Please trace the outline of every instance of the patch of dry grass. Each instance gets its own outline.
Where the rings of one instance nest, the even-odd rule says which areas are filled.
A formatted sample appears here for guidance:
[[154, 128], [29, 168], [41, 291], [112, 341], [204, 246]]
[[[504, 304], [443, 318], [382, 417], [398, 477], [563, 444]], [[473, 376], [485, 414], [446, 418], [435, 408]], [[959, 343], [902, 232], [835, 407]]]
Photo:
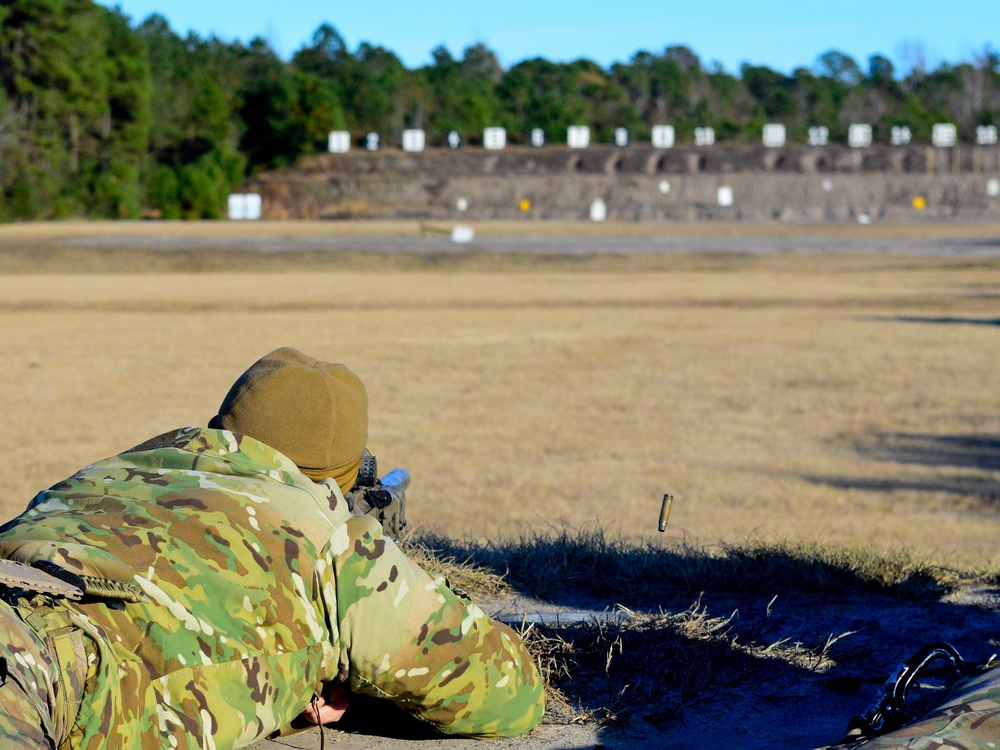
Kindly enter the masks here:
[[[91, 462], [176, 426], [205, 423], [238, 373], [262, 354], [284, 344], [351, 365], [369, 386], [372, 448], [383, 467], [402, 464], [412, 472], [411, 521], [455, 538], [494, 539], [532, 529], [597, 524], [626, 539], [669, 543], [686, 536], [705, 544], [792, 539], [914, 551], [941, 564], [981, 565], [1000, 556], [996, 511], [1000, 477], [994, 458], [1000, 444], [1000, 368], [996, 367], [1000, 262], [900, 256], [666, 256], [561, 260], [534, 258], [431, 259], [369, 255], [352, 260], [333, 253], [296, 256], [257, 253], [234, 256], [253, 270], [232, 273], [230, 251], [199, 251], [192, 270], [170, 253], [101, 248], [36, 247], [32, 228], [2, 228], [0, 246], [19, 230], [21, 271], [0, 273], [0, 412], [3, 416], [0, 514], [13, 515], [38, 491]], [[654, 539], [659, 497], [668, 490], [677, 497], [668, 534]], [[191, 225], [184, 232], [237, 230]], [[281, 232], [313, 231], [308, 227], [282, 225]], [[727, 226], [722, 231], [765, 231]]]
[[[855, 648], [862, 656], [838, 678], [858, 682], [891, 666], [882, 662], [938, 636], [938, 623], [918, 621], [943, 593], [970, 581], [998, 584], [1000, 475], [999, 260], [882, 255], [662, 255], [576, 258], [245, 251], [237, 246], [249, 227], [228, 225], [143, 226], [143, 233], [219, 233], [229, 249], [167, 251], [100, 242], [103, 236], [133, 237], [135, 226], [0, 227], [0, 416], [0, 515], [19, 513], [33, 494], [83, 466], [180, 425], [205, 424], [236, 376], [260, 355], [285, 344], [350, 365], [367, 383], [371, 406], [370, 446], [383, 468], [404, 465], [413, 475], [407, 510], [411, 524], [426, 530], [412, 554], [462, 587], [490, 596], [512, 585], [553, 599], [628, 607], [608, 623], [533, 630], [527, 635], [553, 689], [551, 706], [604, 720], [633, 713], [664, 722], [686, 705], [765, 681], [791, 682], [819, 674]], [[346, 231], [366, 240], [418, 227], [359, 225], [253, 225], [254, 233]], [[702, 227], [644, 227], [640, 231], [792, 233], [853, 237], [859, 228]], [[837, 641], [851, 622], [867, 623], [868, 605], [899, 609], [895, 626], [870, 630], [862, 647]], [[881, 228], [904, 246], [908, 237], [998, 235], [996, 226]], [[524, 225], [477, 227], [484, 234], [585, 231], [611, 237], [623, 227]], [[993, 629], [993, 619], [946, 603], [939, 622]], [[677, 497], [666, 535], [654, 532], [662, 493]], [[833, 604], [817, 615], [816, 601]]]
[[485, 565], [474, 560], [469, 556], [460, 556], [444, 546], [437, 537], [411, 536], [404, 537], [404, 548], [407, 556], [417, 564], [434, 575], [441, 575], [447, 578], [452, 587], [481, 596], [496, 596], [505, 591], [507, 586], [503, 576], [491, 570]]
[[763, 661], [776, 661], [806, 672], [823, 673], [833, 662], [829, 654], [832, 639], [810, 647], [787, 640], [745, 643], [731, 629], [732, 618], [712, 616], [698, 603], [680, 613], [641, 614], [623, 610], [616, 620], [554, 628], [532, 624], [522, 632], [528, 647], [538, 662], [546, 684], [547, 719], [558, 723], [595, 721], [603, 724], [637, 716], [657, 724], [677, 718], [685, 709], [704, 699], [718, 700], [755, 675]]

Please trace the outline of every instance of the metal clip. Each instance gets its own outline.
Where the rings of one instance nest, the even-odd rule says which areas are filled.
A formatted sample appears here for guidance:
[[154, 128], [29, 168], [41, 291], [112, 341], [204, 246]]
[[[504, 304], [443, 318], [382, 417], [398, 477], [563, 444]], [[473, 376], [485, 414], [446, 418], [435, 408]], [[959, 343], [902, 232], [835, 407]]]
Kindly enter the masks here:
[[[932, 686], [942, 693], [955, 682], [969, 674], [964, 662], [956, 649], [948, 643], [937, 642], [925, 646], [904, 663], [899, 665], [863, 713], [851, 721], [848, 736], [853, 738], [877, 736], [894, 730], [917, 719], [928, 709], [928, 705], [917, 706], [908, 701], [908, 691], [917, 685], [917, 677], [945, 677], [945, 684]], [[943, 662], [943, 668], [931, 668], [930, 664]]]

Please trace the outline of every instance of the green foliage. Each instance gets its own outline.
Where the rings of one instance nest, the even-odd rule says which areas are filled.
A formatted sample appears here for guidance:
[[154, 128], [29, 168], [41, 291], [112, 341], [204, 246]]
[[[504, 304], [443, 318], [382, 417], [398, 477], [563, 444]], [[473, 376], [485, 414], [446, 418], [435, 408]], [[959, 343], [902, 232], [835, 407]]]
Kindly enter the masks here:
[[241, 77], [237, 69], [239, 49], [213, 39], [203, 40], [194, 35], [182, 39], [173, 33], [163, 17], [153, 15], [138, 26], [136, 32], [146, 45], [152, 76], [152, 123], [143, 167], [144, 209], [152, 215], [168, 219], [193, 218], [217, 218], [222, 215], [227, 194], [242, 181], [246, 158], [239, 150], [240, 123], [236, 114]]
[[466, 49], [461, 60], [455, 60], [446, 48], [440, 46], [431, 52], [435, 64], [419, 69], [416, 73], [419, 89], [425, 95], [426, 107], [424, 126], [431, 142], [442, 143], [451, 130], [458, 131], [466, 142], [475, 143], [480, 139], [483, 129], [503, 122], [503, 115], [497, 95], [497, 82], [503, 77], [503, 72], [494, 54], [481, 43]]
[[243, 158], [237, 154], [214, 151], [204, 155], [194, 162], [181, 167], [177, 172], [178, 203], [181, 219], [216, 219], [223, 218], [227, 195], [243, 176]]
[[154, 207], [159, 213], [160, 218], [174, 220], [182, 218], [181, 196], [181, 186], [177, 171], [167, 166], [161, 165], [153, 169], [146, 182], [146, 192], [147, 204]]
[[0, 34], [0, 83], [4, 96], [4, 121], [15, 130], [14, 142], [5, 144], [3, 155], [17, 166], [0, 176], [3, 218], [30, 219], [95, 212], [113, 217], [136, 215], [138, 204], [138, 164], [147, 147], [150, 122], [150, 95], [149, 68], [143, 45], [118, 11], [109, 11], [86, 0], [14, 0], [5, 5]]
[[227, 193], [239, 187], [248, 174], [285, 165], [324, 150], [329, 130], [350, 130], [356, 140], [375, 130], [387, 145], [397, 144], [404, 127], [424, 128], [429, 144], [443, 144], [448, 132], [457, 130], [467, 143], [479, 144], [484, 127], [505, 126], [511, 143], [526, 143], [533, 128], [543, 128], [549, 142], [564, 142], [569, 124], [588, 124], [597, 142], [610, 142], [617, 127], [628, 127], [634, 141], [648, 138], [652, 125], [673, 123], [680, 142], [690, 141], [695, 127], [713, 126], [717, 140], [758, 142], [765, 121], [784, 122], [793, 141], [803, 139], [810, 125], [826, 125], [835, 141], [844, 139], [851, 122], [870, 122], [881, 140], [892, 125], [908, 125], [916, 139], [927, 140], [934, 122], [955, 121], [963, 138], [973, 139], [976, 126], [1000, 121], [1000, 54], [988, 47], [964, 63], [928, 70], [919, 49], [910, 50], [913, 68], [902, 75], [886, 56], [871, 55], [865, 69], [848, 55], [832, 49], [788, 76], [765, 66], [743, 65], [737, 77], [715, 64], [706, 67], [691, 48], [675, 45], [658, 52], [643, 51], [606, 69], [585, 58], [562, 64], [539, 58], [524, 60], [504, 71], [493, 51], [480, 42], [465, 49], [459, 59], [443, 46], [432, 51], [432, 63], [409, 71], [392, 51], [364, 41], [352, 52], [335, 27], [324, 23], [290, 61], [283, 60], [260, 38], [247, 44], [177, 35], [160, 15], [136, 23], [89, 0], [9, 0], [0, 7], [0, 221], [72, 216], [193, 218], [220, 217]]

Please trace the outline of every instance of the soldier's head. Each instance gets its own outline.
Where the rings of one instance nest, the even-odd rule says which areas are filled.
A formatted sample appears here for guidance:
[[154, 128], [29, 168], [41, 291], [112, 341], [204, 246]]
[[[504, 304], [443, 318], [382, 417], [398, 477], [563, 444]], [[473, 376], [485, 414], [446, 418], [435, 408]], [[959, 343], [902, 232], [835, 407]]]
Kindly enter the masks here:
[[367, 439], [367, 394], [359, 378], [344, 366], [318, 360], [292, 348], [284, 347], [264, 356], [239, 377], [224, 399], [217, 415], [210, 420], [208, 426], [240, 433], [261, 441], [290, 458], [305, 475], [316, 481], [333, 478], [344, 492], [349, 491], [357, 477]]

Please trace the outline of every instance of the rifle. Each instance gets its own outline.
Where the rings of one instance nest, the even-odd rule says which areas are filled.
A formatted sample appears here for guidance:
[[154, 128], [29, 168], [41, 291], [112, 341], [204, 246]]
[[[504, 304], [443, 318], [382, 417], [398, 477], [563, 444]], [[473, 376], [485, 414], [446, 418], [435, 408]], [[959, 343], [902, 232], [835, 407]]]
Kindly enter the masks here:
[[397, 543], [401, 541], [407, 523], [405, 517], [405, 493], [410, 483], [410, 475], [405, 469], [395, 468], [382, 477], [378, 478], [377, 461], [375, 456], [365, 449], [357, 480], [351, 490], [344, 495], [352, 514], [369, 515], [379, 521], [385, 534]]

